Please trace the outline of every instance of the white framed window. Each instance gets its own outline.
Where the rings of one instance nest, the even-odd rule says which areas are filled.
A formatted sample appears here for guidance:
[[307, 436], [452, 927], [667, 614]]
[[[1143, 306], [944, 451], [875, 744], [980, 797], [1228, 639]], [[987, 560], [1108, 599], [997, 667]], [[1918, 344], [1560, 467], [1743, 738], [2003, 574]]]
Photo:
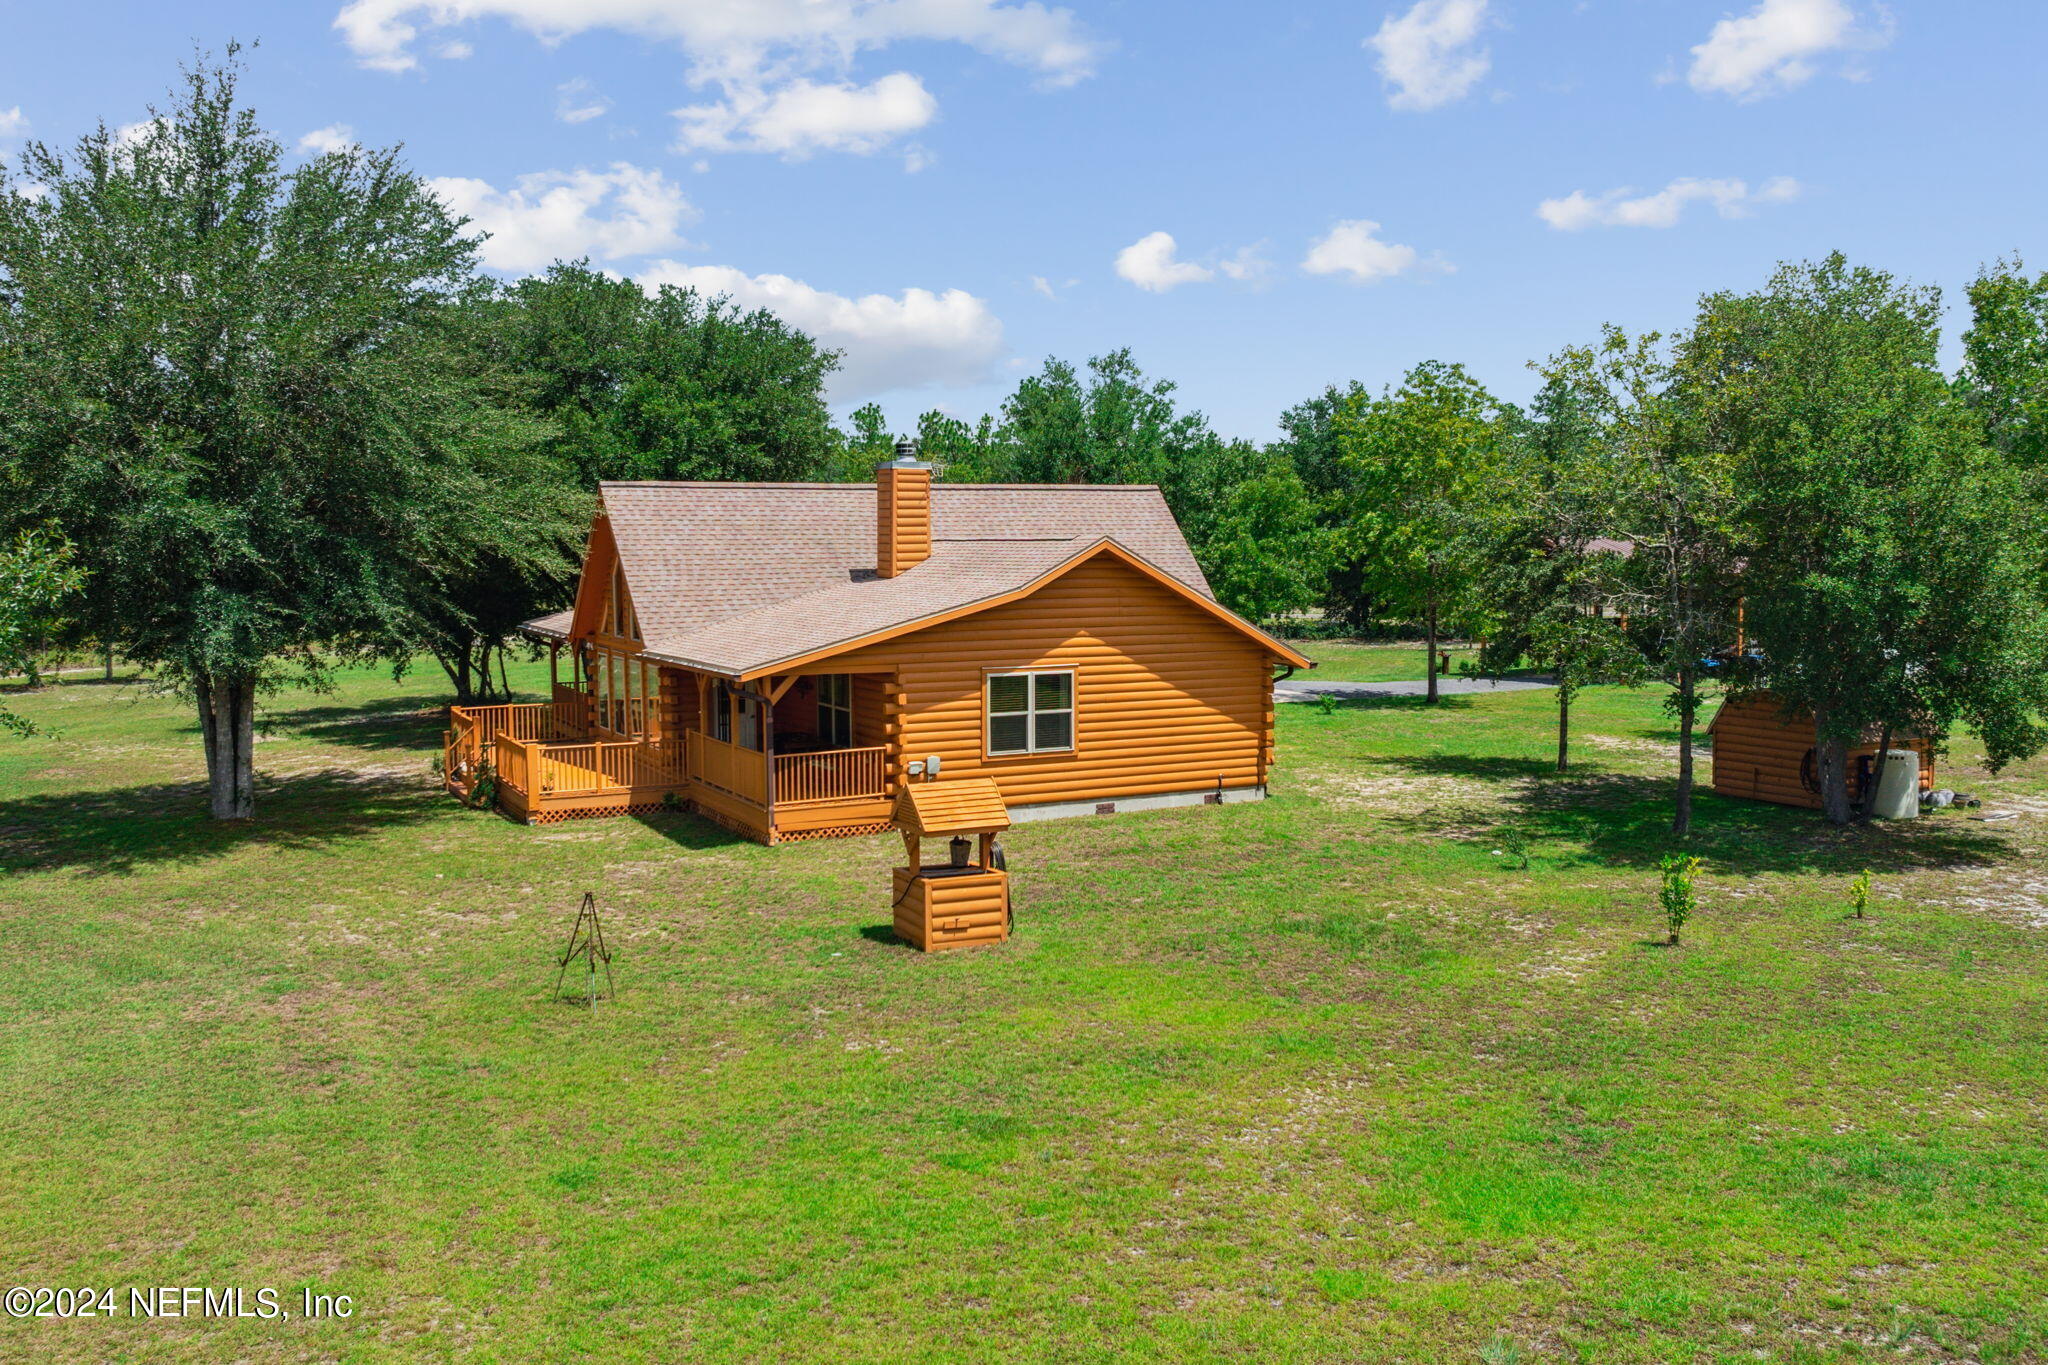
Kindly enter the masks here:
[[986, 678], [986, 744], [989, 755], [1071, 751], [1075, 742], [1075, 680], [1072, 670], [988, 674]]
[[853, 719], [851, 675], [823, 675], [817, 679], [818, 695], [817, 733], [821, 742], [829, 748], [840, 749], [852, 747]]

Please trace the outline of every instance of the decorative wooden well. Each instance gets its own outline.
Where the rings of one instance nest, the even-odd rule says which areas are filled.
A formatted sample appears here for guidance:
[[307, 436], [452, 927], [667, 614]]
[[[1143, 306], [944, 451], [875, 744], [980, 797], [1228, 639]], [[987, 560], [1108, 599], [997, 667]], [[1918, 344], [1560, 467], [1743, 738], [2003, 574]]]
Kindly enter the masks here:
[[[909, 865], [893, 869], [893, 920], [896, 937], [925, 952], [1008, 940], [1011, 912], [1007, 873], [995, 866], [994, 836], [1011, 825], [1001, 791], [990, 778], [912, 782], [901, 789], [893, 815], [904, 837]], [[948, 838], [948, 860], [933, 864], [923, 862], [923, 839]]]

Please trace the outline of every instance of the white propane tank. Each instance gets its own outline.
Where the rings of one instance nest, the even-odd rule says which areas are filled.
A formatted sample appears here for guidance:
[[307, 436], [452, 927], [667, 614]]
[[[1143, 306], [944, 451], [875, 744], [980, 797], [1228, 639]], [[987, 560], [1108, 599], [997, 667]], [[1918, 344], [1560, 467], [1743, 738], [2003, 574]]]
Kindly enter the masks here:
[[1872, 813], [1876, 818], [1893, 819], [1915, 818], [1919, 813], [1919, 784], [1920, 756], [1916, 750], [1886, 750], [1880, 757], [1876, 796]]

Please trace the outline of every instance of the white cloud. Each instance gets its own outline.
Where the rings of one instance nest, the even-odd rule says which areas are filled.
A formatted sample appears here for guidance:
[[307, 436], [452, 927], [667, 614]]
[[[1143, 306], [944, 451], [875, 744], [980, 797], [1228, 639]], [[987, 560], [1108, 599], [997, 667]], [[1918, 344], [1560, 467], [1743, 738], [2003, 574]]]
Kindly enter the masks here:
[[1047, 278], [1041, 275], [1033, 275], [1029, 278], [1034, 291], [1049, 300], [1056, 300], [1058, 296], [1054, 286]]
[[774, 153], [799, 160], [821, 150], [867, 153], [879, 150], [903, 135], [923, 128], [936, 116], [936, 102], [916, 76], [898, 71], [865, 86], [794, 79], [771, 91], [755, 85], [733, 85], [726, 100], [678, 109], [678, 151], [750, 151]]
[[343, 150], [356, 143], [356, 136], [352, 127], [344, 123], [336, 123], [308, 132], [299, 139], [298, 146], [302, 150], [318, 154], [324, 154]]
[[[333, 22], [363, 65], [389, 71], [405, 71], [419, 64], [414, 49], [425, 31], [483, 19], [501, 18], [551, 43], [594, 29], [611, 29], [674, 44], [686, 54], [692, 84], [717, 89], [720, 99], [681, 110], [685, 144], [801, 154], [801, 148], [871, 151], [903, 131], [929, 123], [931, 98], [916, 78], [901, 72], [866, 87], [844, 83], [844, 73], [856, 56], [901, 42], [955, 42], [1037, 72], [1045, 85], [1066, 86], [1091, 75], [1105, 47], [1082, 29], [1070, 10], [1035, 0], [349, 0]], [[773, 115], [762, 129], [751, 126], [756, 113]], [[814, 72], [838, 78], [814, 82]]]
[[483, 180], [452, 177], [431, 178], [429, 185], [452, 210], [471, 219], [473, 227], [492, 234], [480, 247], [480, 259], [489, 268], [514, 272], [538, 270], [557, 260], [587, 256], [600, 260], [613, 260], [682, 247], [679, 227], [697, 215], [682, 193], [657, 169], [644, 169], [617, 161], [604, 171], [541, 172], [520, 176], [512, 188], [501, 191]]
[[984, 300], [957, 288], [938, 293], [911, 287], [896, 295], [875, 294], [853, 297], [824, 291], [782, 274], [751, 275], [730, 266], [692, 265], [662, 259], [637, 277], [650, 290], [665, 284], [694, 288], [706, 295], [727, 295], [744, 308], [766, 308], [844, 356], [830, 386], [834, 401], [853, 400], [896, 389], [977, 383], [987, 378], [1004, 351], [1003, 327]]
[[1177, 244], [1173, 236], [1165, 231], [1155, 231], [1120, 250], [1114, 260], [1117, 275], [1147, 292], [1164, 292], [1183, 284], [1205, 282], [1214, 278], [1215, 271], [1202, 265], [1176, 259]]
[[164, 125], [168, 122], [161, 118], [140, 120], [117, 127], [112, 135], [111, 144], [114, 150], [121, 151], [136, 147], [159, 125]]
[[1743, 179], [1676, 178], [1660, 191], [1638, 196], [1628, 188], [1611, 190], [1594, 197], [1577, 190], [1561, 198], [1544, 200], [1537, 209], [1538, 216], [1555, 229], [1572, 232], [1595, 226], [1669, 228], [1678, 224], [1687, 206], [1696, 202], [1710, 203], [1723, 219], [1748, 216], [1756, 206], [1786, 202], [1796, 198], [1803, 188], [1791, 177], [1775, 177], [1752, 191]]
[[1228, 278], [1240, 281], [1259, 279], [1270, 273], [1272, 264], [1263, 254], [1264, 243], [1258, 243], [1241, 248], [1230, 257], [1219, 261], [1217, 269]]
[[1389, 15], [1365, 45], [1378, 53], [1377, 68], [1391, 90], [1387, 98], [1390, 108], [1425, 112], [1464, 97], [1490, 70], [1490, 52], [1476, 44], [1488, 17], [1488, 0], [1420, 0], [1400, 16]]
[[1310, 274], [1343, 274], [1357, 283], [1371, 283], [1423, 269], [1451, 270], [1451, 265], [1438, 259], [1424, 260], [1413, 246], [1384, 242], [1377, 237], [1381, 224], [1370, 220], [1346, 220], [1337, 222], [1327, 234], [1313, 242], [1301, 268]]
[[474, 47], [466, 41], [454, 40], [441, 45], [436, 51], [436, 55], [445, 60], [466, 60], [474, 54]]
[[1697, 92], [1727, 94], [1739, 100], [1755, 99], [1795, 87], [1815, 75], [1815, 59], [1831, 51], [1862, 51], [1885, 45], [1891, 37], [1888, 19], [1872, 27], [1864, 26], [1844, 0], [1761, 0], [1750, 13], [1717, 21], [1706, 41], [1694, 47], [1687, 80]]
[[22, 109], [18, 105], [13, 107], [0, 110], [0, 137], [17, 137], [27, 132], [30, 124]]
[[556, 115], [559, 120], [572, 124], [579, 124], [600, 117], [609, 111], [613, 101], [597, 92], [587, 79], [578, 77], [556, 87]]

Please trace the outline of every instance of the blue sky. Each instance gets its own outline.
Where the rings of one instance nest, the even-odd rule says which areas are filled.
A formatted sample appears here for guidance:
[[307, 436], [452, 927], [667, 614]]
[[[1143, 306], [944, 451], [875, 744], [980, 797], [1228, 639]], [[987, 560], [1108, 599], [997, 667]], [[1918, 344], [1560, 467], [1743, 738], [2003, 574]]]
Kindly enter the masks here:
[[135, 122], [194, 46], [257, 38], [247, 96], [288, 145], [337, 137], [406, 145], [411, 164], [494, 236], [485, 260], [510, 275], [577, 253], [634, 279], [693, 283], [776, 309], [849, 354], [835, 405], [879, 400], [900, 428], [927, 407], [978, 415], [1049, 354], [1077, 360], [1123, 345], [1231, 436], [1268, 437], [1281, 410], [1332, 382], [1388, 383], [1423, 358], [1461, 360], [1507, 398], [1527, 396], [1527, 363], [1612, 321], [1637, 329], [1682, 324], [1701, 291], [1758, 284], [1776, 261], [1835, 249], [1959, 296], [1979, 264], [2016, 252], [2048, 266], [2038, 67], [2048, 6], [1982, 0], [1446, 0], [1258, 5], [1140, 0], [1053, 7], [1000, 0], [479, 0], [59, 5], [0, 1], [0, 157], [31, 136], [65, 143], [96, 121]]

